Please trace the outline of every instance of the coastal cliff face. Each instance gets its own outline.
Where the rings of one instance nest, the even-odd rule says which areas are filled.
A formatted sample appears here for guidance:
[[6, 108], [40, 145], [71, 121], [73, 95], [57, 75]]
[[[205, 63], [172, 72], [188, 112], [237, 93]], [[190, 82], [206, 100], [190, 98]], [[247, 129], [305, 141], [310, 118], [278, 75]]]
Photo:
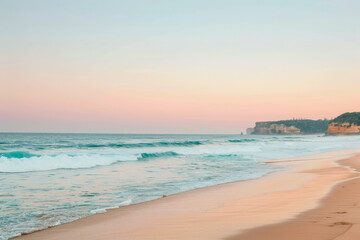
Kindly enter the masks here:
[[246, 130], [246, 134], [249, 135], [249, 134], [253, 134], [255, 130], [254, 128], [247, 128]]
[[345, 123], [341, 123], [331, 122], [328, 127], [327, 134], [359, 134], [360, 132], [360, 126], [359, 126], [355, 124]]
[[271, 121], [263, 122], [256, 122], [255, 128], [251, 129], [247, 129], [249, 134], [267, 134], [265, 135], [272, 134], [318, 134], [325, 133], [328, 128], [329, 120], [324, 119], [324, 120], [297, 119], [296, 119], [290, 120]]
[[299, 134], [301, 133], [300, 129], [297, 128], [293, 126], [288, 127], [283, 124], [268, 124], [268, 122], [258, 122], [257, 124], [256, 122], [256, 127], [254, 129], [253, 134]]
[[341, 135], [356, 134], [360, 134], [360, 112], [349, 112], [341, 115], [336, 118], [329, 123], [327, 132], [325, 133], [332, 135], [337, 134]]

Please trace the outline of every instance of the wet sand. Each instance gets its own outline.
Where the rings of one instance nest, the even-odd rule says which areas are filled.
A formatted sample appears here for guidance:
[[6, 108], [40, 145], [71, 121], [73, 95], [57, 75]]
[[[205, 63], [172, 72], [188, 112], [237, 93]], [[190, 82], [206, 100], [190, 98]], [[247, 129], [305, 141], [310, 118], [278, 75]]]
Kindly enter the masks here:
[[[346, 165], [357, 167], [360, 157], [352, 157], [360, 150], [325, 153], [301, 158], [272, 161], [268, 164], [275, 164], [291, 166], [291, 170], [272, 173], [258, 179], [224, 184], [190, 191], [173, 195], [160, 199], [110, 210], [106, 213], [97, 214], [71, 223], [58, 226], [20, 237], [20, 239], [85, 239], [89, 240], [98, 239], [264, 239], [335, 239], [330, 237], [348, 229], [357, 229], [354, 219], [343, 220], [343, 217], [360, 216], [351, 210], [350, 205], [356, 210], [357, 199], [360, 205], [360, 194], [355, 191], [358, 185], [353, 183], [358, 180], [358, 173]], [[319, 211], [326, 205], [326, 201], [332, 202], [332, 206], [322, 213], [315, 213], [316, 219], [312, 217], [306, 219], [302, 218], [315, 211]], [[324, 228], [324, 235], [309, 232]], [[341, 166], [337, 161], [348, 158]], [[350, 186], [354, 187], [345, 194], [341, 191], [348, 190]], [[313, 227], [303, 231], [303, 226]], [[334, 195], [340, 198], [330, 201]], [[339, 197], [345, 197], [346, 201]], [[294, 237], [299, 234], [299, 238]]]
[[[291, 220], [282, 223], [265, 226], [246, 231], [246, 232], [226, 239], [229, 240], [258, 240], [262, 239], [273, 240], [302, 240], [307, 239], [326, 240], [330, 239], [343, 240], [353, 240], [360, 239], [360, 177], [339, 184], [331, 191], [332, 192], [321, 201], [321, 205], [317, 208], [306, 212]], [[360, 154], [355, 157], [340, 161], [340, 163], [354, 168], [360, 171]]]

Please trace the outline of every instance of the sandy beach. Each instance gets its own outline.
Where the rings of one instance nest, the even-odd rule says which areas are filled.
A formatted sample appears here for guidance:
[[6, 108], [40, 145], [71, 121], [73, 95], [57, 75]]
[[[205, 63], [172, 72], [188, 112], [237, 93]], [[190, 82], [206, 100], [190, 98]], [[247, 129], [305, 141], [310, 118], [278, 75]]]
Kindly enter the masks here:
[[[360, 181], [359, 176], [349, 181], [339, 183], [331, 192], [331, 193], [322, 200], [318, 208], [302, 213], [294, 219], [284, 222], [265, 226], [249, 230], [241, 234], [226, 239], [230, 240], [259, 240], [257, 239], [281, 240], [294, 239], [292, 240], [313, 239], [326, 239], [349, 240], [359, 239], [360, 233], [360, 190], [359, 192]], [[339, 161], [346, 166], [350, 166], [360, 171], [360, 156], [358, 155], [355, 157]]]
[[289, 170], [271, 173], [259, 179], [229, 183], [190, 191], [173, 195], [156, 200], [110, 210], [105, 213], [97, 214], [71, 223], [58, 226], [19, 237], [19, 239], [121, 239], [292, 239], [354, 239], [354, 236], [360, 234], [360, 229], [357, 224], [360, 220], [360, 193], [358, 189], [360, 182], [359, 175], [356, 170], [360, 168], [360, 150], [350, 151], [332, 152], [298, 158], [272, 161], [267, 163], [289, 166]]

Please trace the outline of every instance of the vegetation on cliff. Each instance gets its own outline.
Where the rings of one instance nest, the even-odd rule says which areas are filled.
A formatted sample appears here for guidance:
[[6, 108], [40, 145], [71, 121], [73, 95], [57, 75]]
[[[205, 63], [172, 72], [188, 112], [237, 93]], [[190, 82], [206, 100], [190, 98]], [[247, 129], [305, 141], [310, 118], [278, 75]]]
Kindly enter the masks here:
[[310, 134], [325, 133], [328, 128], [329, 120], [326, 119], [322, 120], [299, 119], [293, 119], [295, 120], [282, 120], [278, 121], [262, 122], [256, 123], [256, 127], [260, 126], [260, 125], [268, 127], [272, 124], [283, 124], [287, 127], [289, 127], [293, 126], [299, 129], [300, 129], [301, 133], [306, 134]]
[[339, 116], [331, 121], [333, 123], [338, 123], [340, 124], [345, 123], [354, 124], [360, 126], [360, 112], [348, 112]]

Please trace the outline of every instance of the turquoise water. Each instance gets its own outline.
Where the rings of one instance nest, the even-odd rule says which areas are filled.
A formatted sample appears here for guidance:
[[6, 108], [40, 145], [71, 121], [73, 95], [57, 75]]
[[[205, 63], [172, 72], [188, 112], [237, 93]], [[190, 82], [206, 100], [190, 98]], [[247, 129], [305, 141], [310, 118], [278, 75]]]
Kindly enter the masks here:
[[0, 133], [0, 216], [0, 239], [7, 239], [20, 233], [75, 220], [93, 214], [106, 211], [106, 209], [160, 198], [163, 194], [167, 195], [201, 187], [239, 180], [258, 178], [270, 172], [282, 169], [278, 167], [265, 164], [261, 161], [267, 160], [300, 156], [324, 152], [359, 148], [360, 136], [346, 137], [298, 136], [200, 135], [138, 135], [82, 134], [12, 134]]

